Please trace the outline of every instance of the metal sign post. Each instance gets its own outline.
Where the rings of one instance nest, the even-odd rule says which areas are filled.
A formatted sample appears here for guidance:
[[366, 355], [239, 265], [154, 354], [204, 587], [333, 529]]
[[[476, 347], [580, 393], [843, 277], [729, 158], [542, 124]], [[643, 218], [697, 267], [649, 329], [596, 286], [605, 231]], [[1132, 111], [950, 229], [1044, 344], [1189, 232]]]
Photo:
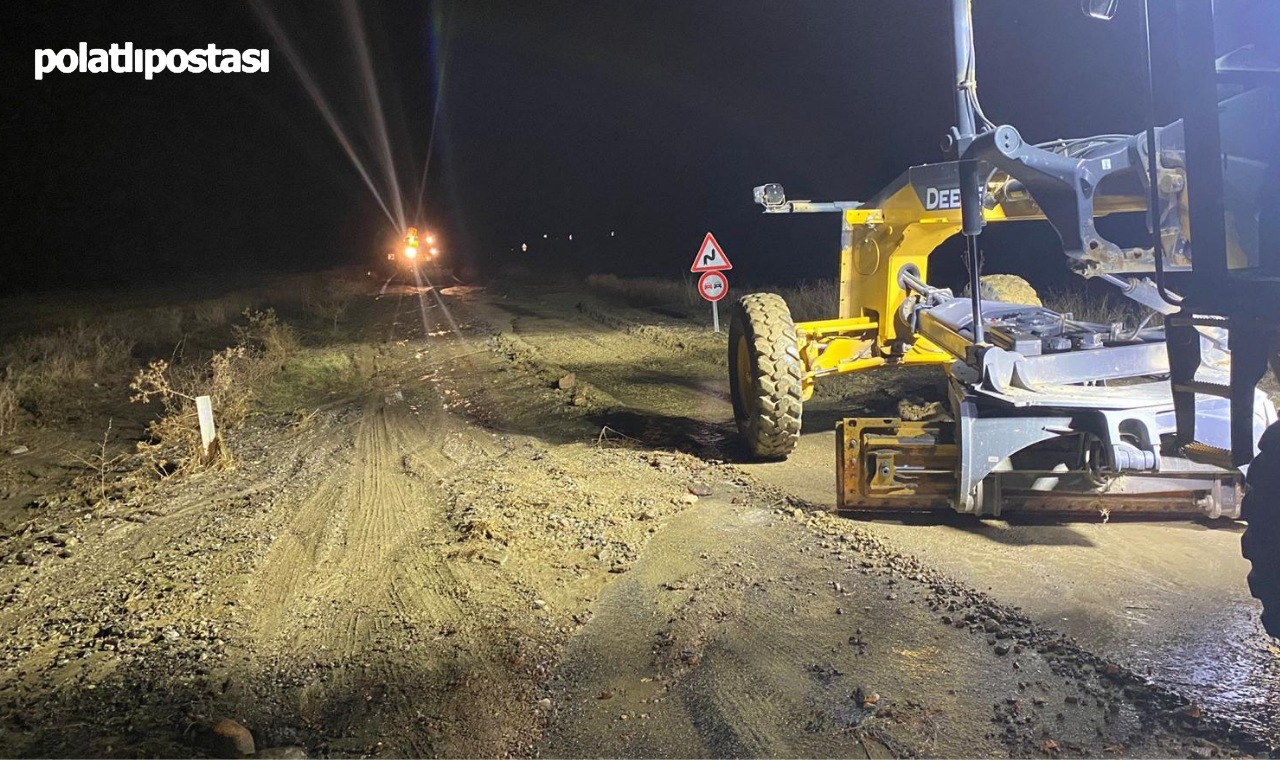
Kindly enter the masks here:
[[697, 287], [701, 296], [712, 303], [713, 331], [718, 334], [720, 330], [718, 308], [718, 301], [728, 293], [728, 283], [725, 271], [732, 269], [732, 265], [721, 247], [712, 234], [708, 232], [696, 256], [690, 271], [701, 274]]
[[722, 271], [706, 271], [700, 277], [697, 287], [700, 294], [704, 299], [711, 302], [713, 318], [713, 329], [716, 334], [720, 332], [718, 308], [718, 301], [728, 293], [728, 284], [727, 277]]

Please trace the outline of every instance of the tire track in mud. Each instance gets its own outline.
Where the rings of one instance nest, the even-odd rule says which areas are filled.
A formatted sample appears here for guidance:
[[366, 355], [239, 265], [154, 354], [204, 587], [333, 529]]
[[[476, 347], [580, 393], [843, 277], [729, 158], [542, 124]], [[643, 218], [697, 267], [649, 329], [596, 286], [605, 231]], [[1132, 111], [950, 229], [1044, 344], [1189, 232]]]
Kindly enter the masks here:
[[874, 545], [813, 543], [810, 525], [715, 499], [676, 517], [623, 582], [605, 591], [593, 620], [572, 643], [553, 690], [556, 702], [570, 706], [548, 735], [542, 751], [553, 756], [1001, 756], [1056, 755], [1101, 756], [1106, 752], [1142, 757], [1232, 755], [1230, 742], [1245, 739], [1208, 720], [1186, 720], [1188, 705], [1023, 619], [1013, 620], [989, 601], [972, 619], [1001, 618], [1000, 634], [965, 617], [959, 626], [936, 615], [949, 583], [867, 559], [850, 562]]
[[481, 308], [492, 325], [509, 327], [497, 330], [501, 336], [524, 346], [530, 362], [574, 373], [580, 382], [596, 392], [586, 396], [595, 409], [594, 419], [600, 424], [652, 446], [692, 452], [706, 459], [730, 459], [739, 456], [727, 384], [722, 378], [724, 349], [717, 339], [706, 339], [707, 345], [695, 347], [696, 339], [677, 336], [664, 328], [643, 329], [628, 318], [610, 319], [600, 308], [569, 304], [558, 310], [542, 302], [513, 304], [503, 300], [488, 300]]
[[[83, 736], [142, 735], [134, 720], [169, 720], [176, 704], [196, 704], [242, 720], [264, 746], [302, 744], [317, 755], [491, 756], [538, 753], [532, 743], [543, 726], [575, 709], [605, 711], [559, 755], [666, 756], [773, 754], [864, 756], [840, 714], [857, 684], [876, 688], [914, 720], [921, 715], [905, 699], [936, 700], [938, 691], [898, 649], [924, 650], [949, 636], [929, 658], [961, 666], [969, 717], [943, 727], [951, 736], [990, 729], [992, 701], [1017, 694], [1016, 680], [1031, 677], [993, 654], [981, 632], [942, 626], [923, 595], [907, 609], [907, 592], [876, 575], [845, 578], [852, 566], [804, 563], [815, 542], [809, 528], [772, 508], [798, 505], [738, 475], [757, 468], [676, 467], [694, 459], [592, 447], [599, 409], [578, 408], [539, 371], [500, 355], [467, 361], [473, 346], [439, 336], [382, 343], [366, 388], [311, 422], [294, 439], [262, 430], [263, 455], [174, 499], [173, 514], [127, 530], [166, 550], [160, 559], [139, 558], [137, 581], [108, 560], [69, 566], [79, 584], [104, 586], [98, 599], [154, 584], [137, 602], [158, 607], [129, 667], [142, 685], [164, 684], [160, 707], [138, 703], [139, 689], [122, 689], [90, 718], [120, 716], [116, 723], [63, 731], [82, 716], [58, 707], [34, 716], [45, 728], [23, 747], [49, 747], [70, 733], [73, 748], [91, 747]], [[680, 433], [715, 434], [716, 415], [730, 416], [725, 401], [703, 391], [702, 379], [719, 377], [718, 356], [649, 345], [640, 332], [616, 333], [570, 311], [568, 326], [542, 309], [515, 317], [534, 362], [567, 334], [578, 335], [564, 356], [567, 368], [626, 396], [637, 433], [658, 416], [646, 444], [663, 447]], [[579, 664], [606, 671], [572, 698], [556, 693], [561, 643], [584, 648]], [[863, 602], [887, 609], [879, 630], [853, 615], [834, 616], [835, 605], [858, 610], [827, 584], [834, 577], [868, 592]], [[467, 508], [514, 541], [466, 538], [503, 556], [463, 555]], [[576, 534], [610, 545], [627, 527], [625, 574], [614, 575], [609, 562], [572, 543]], [[60, 651], [56, 645], [24, 661], [29, 684], [51, 682], [44, 663]], [[663, 699], [656, 707], [625, 694], [600, 700], [600, 690], [615, 687], [621, 671], [629, 688]], [[222, 619], [216, 635], [228, 643], [207, 649], [193, 641], [204, 618]], [[852, 625], [868, 626], [869, 654], [848, 642]], [[686, 509], [692, 474], [712, 494]], [[224, 505], [227, 490], [243, 491], [258, 494], [251, 505]], [[491, 429], [534, 435], [523, 444], [498, 443]], [[654, 659], [655, 635], [673, 634], [666, 661]], [[249, 474], [268, 470], [282, 474], [265, 493]], [[64, 705], [77, 686], [50, 691], [48, 705]], [[34, 587], [32, 597], [67, 595], [47, 581]], [[28, 624], [23, 639], [43, 643], [48, 629]], [[618, 720], [625, 703], [654, 719]], [[126, 630], [139, 611], [131, 607], [116, 618]], [[738, 532], [717, 508], [741, 512]], [[598, 625], [585, 612], [599, 591]], [[181, 626], [181, 638], [168, 642], [161, 630]], [[1007, 682], [992, 691], [998, 664]], [[468, 424], [493, 415], [495, 428]], [[658, 691], [665, 675], [678, 691]], [[712, 448], [682, 441], [705, 457]], [[554, 697], [550, 711], [537, 707], [544, 696]], [[199, 573], [208, 592], [186, 580]]]
[[[440, 404], [424, 404], [425, 419], [409, 415], [401, 407], [373, 401], [362, 409], [352, 452], [299, 507], [266, 558], [257, 584], [259, 627], [264, 636], [291, 650], [331, 647], [349, 658], [361, 641], [368, 641], [368, 622], [390, 612], [444, 622], [459, 616], [458, 606], [437, 590], [452, 584], [444, 563], [428, 561], [432, 554], [415, 552], [412, 561], [397, 562], [408, 547], [438, 539], [446, 529], [443, 502], [410, 473], [410, 461], [438, 477], [452, 468], [438, 446], [446, 436]], [[318, 610], [326, 610], [327, 626], [308, 630], [307, 621]], [[428, 447], [412, 445], [418, 441], [432, 441]]]
[[[722, 368], [704, 353], [683, 350], [671, 340], [654, 341], [629, 318], [602, 316], [602, 307], [553, 310], [545, 298], [538, 303], [490, 301], [490, 306], [509, 315], [514, 332], [531, 347], [534, 354], [569, 370], [626, 403], [617, 429], [651, 446], [682, 449], [710, 459], [734, 459], [736, 438], [732, 430], [732, 412], [722, 395], [704, 392]], [[819, 506], [831, 500], [815, 491], [809, 475], [814, 467], [830, 468], [829, 434], [809, 436], [789, 466], [752, 464], [747, 470], [774, 486]], [[1269, 720], [1241, 713], [1253, 699], [1252, 695], [1241, 708], [1234, 706], [1230, 678], [1219, 686], [1199, 684], [1191, 688], [1161, 672], [1162, 691], [1207, 705], [1242, 731], [1255, 737], [1275, 732], [1265, 727]], [[934, 559], [937, 541], [951, 538], [955, 531], [944, 516], [935, 527], [918, 526], [920, 546], [908, 526], [888, 525], [886, 535], [899, 542], [911, 535], [904, 547], [907, 552], [919, 550], [925, 560]], [[1085, 643], [1137, 671], [1145, 659], [1160, 664], [1174, 662], [1180, 657], [1175, 649], [1160, 655], [1146, 650], [1136, 659], [1131, 650], [1118, 649], [1126, 640], [1084, 634]], [[1046, 607], [1051, 611], [1036, 615], [1050, 627], [1061, 628], [1064, 620], [1054, 601], [1060, 594], [1037, 599], [1016, 586], [992, 589], [1005, 603]], [[990, 557], [991, 546], [982, 542], [993, 531], [998, 537], [1002, 529], [977, 524], [961, 546], [964, 556]], [[1002, 577], [975, 577], [955, 567], [955, 557], [944, 550], [940, 566], [957, 573], [975, 588], [985, 588]], [[1056, 563], [1067, 568], [1076, 558], [1060, 549]], [[1052, 551], [1053, 537], [1065, 529], [1047, 531], [1045, 551]], [[864, 400], [855, 397], [825, 401], [845, 406]], [[693, 436], [709, 436], [711, 445], [702, 445]], [[866, 393], [880, 393], [879, 388], [867, 387]], [[601, 416], [608, 421], [616, 409]], [[830, 416], [824, 408], [816, 417]], [[806, 420], [811, 431], [816, 420]], [[1105, 552], [1117, 549], [1107, 543]]]
[[[74, 559], [75, 580], [96, 592], [75, 595], [77, 648], [95, 649], [94, 663], [118, 666], [117, 645], [129, 657], [117, 682], [93, 685], [103, 708], [81, 711], [67, 701], [83, 697], [72, 673], [56, 684], [43, 673], [67, 649], [41, 632], [58, 611], [23, 600], [24, 638], [45, 648], [34, 656], [17, 655], [29, 676], [0, 680], [17, 687], [6, 706], [44, 700], [40, 712], [22, 707], [41, 727], [3, 746], [68, 746], [70, 756], [89, 754], [95, 738], [123, 734], [130, 749], [157, 738], [162, 749], [137, 753], [181, 757], [201, 740], [174, 720], [232, 716], [253, 731], [259, 747], [300, 744], [317, 755], [496, 756], [527, 753], [545, 715], [536, 705], [581, 601], [564, 588], [581, 588], [577, 563], [600, 564], [543, 529], [542, 517], [514, 521], [529, 530], [511, 550], [473, 554], [459, 519], [460, 492], [474, 503], [514, 505], [537, 514], [560, 507], [543, 502], [549, 484], [570, 489], [561, 495], [586, 511], [573, 524], [639, 547], [655, 508], [632, 500], [675, 502], [686, 486], [678, 475], [650, 475], [651, 463], [605, 456], [595, 463], [623, 467], [636, 480], [635, 489], [604, 488], [604, 503], [576, 503], [576, 483], [610, 482], [600, 469], [580, 469], [577, 457], [541, 460], [549, 438], [513, 443], [502, 430], [521, 436], [560, 423], [568, 439], [595, 435], [583, 413], [523, 366], [497, 353], [472, 361], [469, 356], [492, 350], [423, 325], [423, 332], [365, 347], [356, 370], [362, 386], [300, 421], [258, 417], [247, 426], [255, 445], [238, 468], [166, 486], [171, 512], [117, 529], [127, 535], [101, 546], [137, 548], [136, 563], [121, 563], [99, 550]], [[365, 333], [384, 337], [394, 303], [371, 306]], [[531, 482], [507, 479], [495, 495], [487, 481], [520, 472]], [[621, 576], [594, 571], [589, 589]], [[51, 598], [66, 596], [36, 576]], [[110, 616], [109, 638], [93, 633]], [[108, 600], [109, 615], [100, 614], [98, 600]]]
[[[438, 376], [414, 374], [413, 348], [397, 352], [400, 371], [376, 371], [360, 405], [331, 423], [330, 435], [344, 436], [351, 443], [328, 461], [329, 470], [311, 492], [282, 508], [291, 510], [245, 592], [253, 613], [251, 637], [258, 669], [278, 674], [266, 695], [271, 724], [301, 726], [308, 743], [347, 747], [338, 753], [363, 753], [377, 740], [409, 757], [448, 753], [447, 747], [499, 747], [506, 738], [474, 730], [465, 703], [497, 700], [509, 688], [493, 664], [501, 661], [505, 639], [486, 635], [476, 627], [495, 613], [487, 600], [470, 600], [465, 583], [454, 573], [452, 557], [457, 538], [448, 519], [448, 484], [466, 469], [506, 451], [490, 434], [453, 415]], [[473, 679], [501, 685], [492, 696], [474, 694]], [[441, 344], [432, 349], [444, 363], [459, 352], [457, 345]], [[451, 727], [444, 736], [426, 727], [442, 721]]]
[[[928, 693], [946, 731], [945, 742], [933, 752], [986, 756], [1002, 748], [983, 736], [990, 714], [989, 701], [1013, 688], [1019, 675], [1006, 664], [1001, 673], [979, 678], [977, 671], [997, 664], [985, 643], [949, 628], [938, 628], [922, 605], [896, 610], [881, 591], [850, 582], [842, 565], [806, 552], [804, 530], [788, 520], [776, 525], [770, 513], [714, 499], [674, 519], [628, 577], [605, 593], [594, 619], [572, 644], [556, 686], [556, 700], [573, 706], [551, 731], [542, 750], [549, 755], [764, 757], [809, 756], [910, 756], [910, 746], [924, 747], [929, 738], [913, 724], [922, 720], [922, 710], [912, 706], [920, 691]], [[855, 618], [831, 615], [837, 605], [876, 605], [876, 613], [857, 620], [874, 649], [870, 654], [850, 641]], [[947, 634], [956, 640], [945, 656], [936, 645], [936, 673], [900, 651], [905, 647], [926, 647]], [[885, 692], [883, 705], [896, 705], [879, 717], [852, 704], [852, 694], [862, 686]], [[928, 681], [958, 670], [972, 675], [963, 683], [981, 691], [950, 697]], [[857, 596], [842, 598], [826, 579], [839, 576]]]

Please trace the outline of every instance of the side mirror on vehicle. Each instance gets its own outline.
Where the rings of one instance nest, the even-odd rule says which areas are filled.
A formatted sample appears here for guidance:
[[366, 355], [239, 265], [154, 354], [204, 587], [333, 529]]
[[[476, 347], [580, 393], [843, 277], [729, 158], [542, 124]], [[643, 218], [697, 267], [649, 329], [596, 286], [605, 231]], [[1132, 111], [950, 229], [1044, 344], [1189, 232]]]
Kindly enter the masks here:
[[1082, 10], [1087, 16], [1096, 19], [1108, 21], [1113, 19], [1116, 14], [1119, 0], [1081, 0]]

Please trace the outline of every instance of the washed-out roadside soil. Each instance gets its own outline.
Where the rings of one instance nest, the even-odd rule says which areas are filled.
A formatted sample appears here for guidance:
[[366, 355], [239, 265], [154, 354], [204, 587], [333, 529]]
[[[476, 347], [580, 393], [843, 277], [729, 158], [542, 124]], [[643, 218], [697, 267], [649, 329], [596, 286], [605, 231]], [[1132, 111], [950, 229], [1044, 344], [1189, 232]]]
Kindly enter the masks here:
[[[1262, 743], [1172, 692], [890, 544], [876, 530], [842, 518], [735, 463], [725, 426], [687, 403], [704, 382], [679, 364], [716, 341], [662, 320], [637, 328], [613, 311], [594, 319], [585, 300], [574, 313], [603, 327], [580, 335], [548, 318], [501, 310], [500, 294], [462, 287], [436, 293], [405, 287], [360, 301], [355, 339], [308, 347], [341, 371], [307, 387], [294, 409], [265, 409], [227, 439], [234, 466], [170, 478], [142, 495], [102, 500], [67, 491], [68, 478], [49, 474], [23, 486], [21, 520], [7, 515], [0, 550], [0, 755], [495, 756], [1226, 756], [1266, 751]], [[23, 455], [5, 455], [3, 473], [23, 467]]]

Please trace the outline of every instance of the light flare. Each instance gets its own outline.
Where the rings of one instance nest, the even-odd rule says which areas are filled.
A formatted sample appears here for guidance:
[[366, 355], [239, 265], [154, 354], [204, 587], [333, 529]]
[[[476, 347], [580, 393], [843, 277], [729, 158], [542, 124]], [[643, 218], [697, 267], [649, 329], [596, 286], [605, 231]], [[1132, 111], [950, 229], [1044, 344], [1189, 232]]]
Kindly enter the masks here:
[[435, 95], [432, 112], [431, 124], [423, 170], [419, 185], [415, 210], [415, 216], [420, 217], [422, 212], [424, 196], [429, 176], [438, 120], [440, 114], [448, 55], [448, 40], [445, 34], [446, 24], [443, 11], [438, 5], [434, 10], [432, 16], [429, 54], [431, 58], [431, 67], [434, 74]]
[[355, 168], [390, 222], [399, 228], [403, 228], [403, 224], [399, 224], [375, 184], [346, 133], [342, 128], [327, 99], [307, 69], [300, 56], [275, 17], [262, 0], [250, 0], [250, 4], [280, 49], [284, 52], [301, 84], [340, 144]]
[[405, 227], [405, 216], [400, 188], [392, 155], [390, 141], [366, 36], [362, 17], [354, 0], [343, 0], [343, 11], [356, 54], [359, 71], [363, 81], [371, 125], [393, 204], [399, 229]]

